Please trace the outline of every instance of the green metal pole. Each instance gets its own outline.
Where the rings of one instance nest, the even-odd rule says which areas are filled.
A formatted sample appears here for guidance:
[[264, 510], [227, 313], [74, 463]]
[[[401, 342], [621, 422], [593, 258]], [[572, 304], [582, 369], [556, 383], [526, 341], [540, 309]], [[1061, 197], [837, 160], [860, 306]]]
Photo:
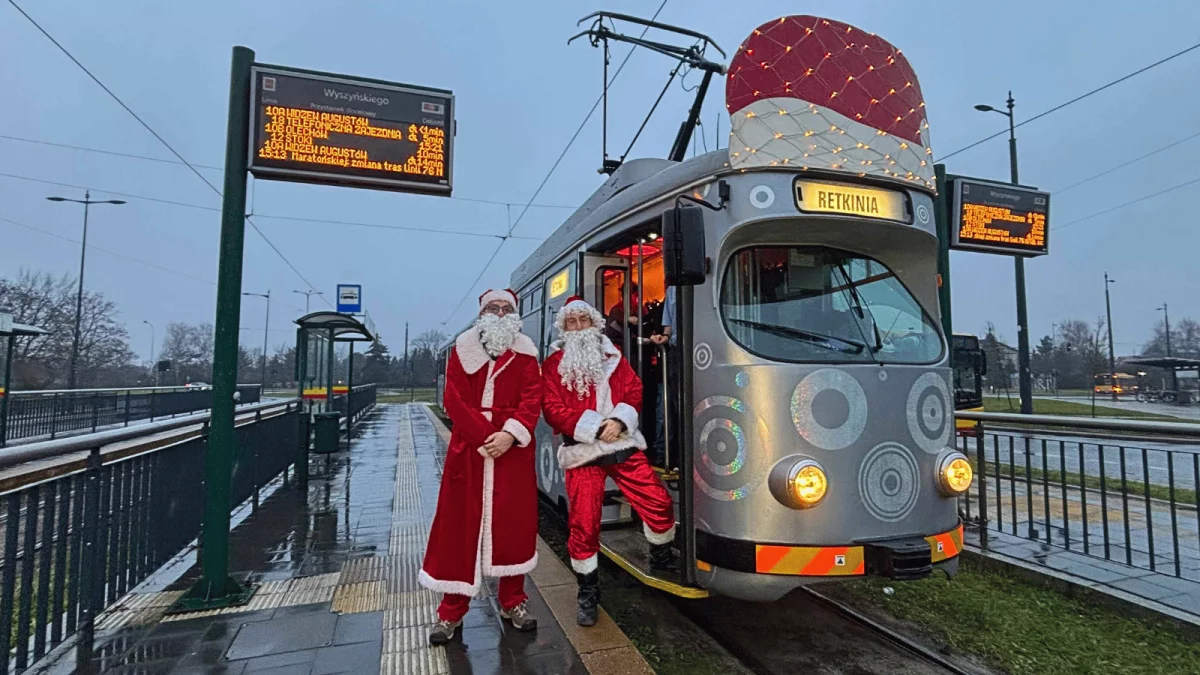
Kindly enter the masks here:
[[334, 394], [333, 390], [334, 382], [335, 341], [334, 343], [335, 334], [333, 329], [329, 329], [327, 350], [326, 367], [327, 380], [326, 397], [326, 412], [333, 412], [333, 403]]
[[0, 391], [0, 447], [6, 445], [8, 420], [8, 402], [11, 397], [11, 374], [15, 340], [15, 336], [10, 335], [7, 339], [6, 355], [3, 373], [3, 387]]
[[[355, 344], [352, 340], [349, 344], [348, 369], [348, 376], [347, 409], [349, 415], [350, 407], [350, 402], [354, 386], [354, 364]], [[347, 429], [349, 433], [350, 420], [347, 421]]]
[[944, 164], [934, 164], [937, 195], [934, 212], [938, 245], [937, 270], [940, 280], [938, 292], [942, 326], [948, 343], [953, 343], [950, 261], [949, 253], [951, 197]]
[[299, 435], [301, 440], [297, 462], [297, 479], [302, 487], [307, 487], [309, 472], [308, 455], [309, 457], [310, 413], [308, 402], [303, 398], [308, 365], [307, 353], [308, 349], [306, 329], [300, 327], [297, 331], [296, 352], [296, 376], [298, 391], [301, 402], [297, 419], [300, 426]]
[[201, 541], [203, 549], [202, 577], [180, 602], [179, 609], [196, 610], [244, 604], [252, 594], [228, 575], [231, 471], [236, 442], [234, 423], [240, 309], [244, 243], [251, 72], [255, 53], [246, 47], [234, 47], [232, 57], [219, 262], [213, 364], [213, 399], [210, 430], [205, 458], [206, 494], [205, 515]]

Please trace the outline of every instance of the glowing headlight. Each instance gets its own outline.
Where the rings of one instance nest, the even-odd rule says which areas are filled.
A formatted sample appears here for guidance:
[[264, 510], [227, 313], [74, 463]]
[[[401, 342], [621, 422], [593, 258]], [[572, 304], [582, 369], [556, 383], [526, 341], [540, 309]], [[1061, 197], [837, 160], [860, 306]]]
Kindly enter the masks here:
[[939, 484], [942, 492], [945, 496], [956, 496], [966, 492], [973, 480], [973, 470], [966, 456], [957, 452], [952, 452], [944, 456], [939, 464], [938, 473]]
[[801, 508], [810, 508], [818, 504], [826, 494], [828, 485], [826, 474], [816, 462], [811, 460], [803, 460], [794, 464], [789, 472], [787, 482], [788, 491], [797, 506]]

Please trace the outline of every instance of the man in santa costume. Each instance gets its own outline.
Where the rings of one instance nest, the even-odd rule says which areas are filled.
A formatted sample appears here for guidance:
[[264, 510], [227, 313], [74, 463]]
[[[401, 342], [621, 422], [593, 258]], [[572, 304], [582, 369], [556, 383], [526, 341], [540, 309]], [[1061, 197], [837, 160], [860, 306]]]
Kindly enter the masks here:
[[457, 338], [448, 358], [443, 406], [454, 426], [445, 461], [438, 502], [419, 579], [423, 586], [445, 594], [438, 610], [439, 620], [429, 637], [431, 644], [446, 644], [458, 633], [472, 597], [480, 593], [482, 576], [499, 577], [501, 616], [521, 631], [535, 630], [538, 622], [527, 610], [523, 576], [537, 564], [536, 543], [538, 519], [534, 452], [530, 441], [540, 413], [542, 390], [537, 350], [531, 339], [522, 334], [515, 293], [507, 290], [490, 290], [480, 297], [480, 313], [475, 325]]
[[601, 331], [605, 321], [599, 311], [578, 297], [571, 297], [557, 315], [555, 322], [560, 335], [555, 351], [543, 364], [543, 415], [553, 430], [564, 438], [557, 457], [564, 470], [569, 505], [567, 548], [579, 585], [577, 623], [586, 627], [596, 624], [600, 591], [597, 570], [601, 514], [607, 477], [612, 477], [642, 521], [644, 533], [650, 544], [651, 569], [657, 571], [677, 571], [677, 561], [672, 547], [675, 531], [675, 519], [671, 497], [642, 452], [647, 445], [638, 425], [643, 386], [627, 360]]

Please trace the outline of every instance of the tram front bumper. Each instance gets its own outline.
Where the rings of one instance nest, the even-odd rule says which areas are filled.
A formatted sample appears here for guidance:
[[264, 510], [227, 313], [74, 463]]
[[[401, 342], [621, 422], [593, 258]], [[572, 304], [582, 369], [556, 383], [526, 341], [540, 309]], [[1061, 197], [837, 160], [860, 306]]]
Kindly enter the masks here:
[[898, 580], [914, 580], [931, 576], [933, 569], [931, 546], [923, 537], [906, 538], [873, 542], [864, 545], [864, 560], [867, 574]]

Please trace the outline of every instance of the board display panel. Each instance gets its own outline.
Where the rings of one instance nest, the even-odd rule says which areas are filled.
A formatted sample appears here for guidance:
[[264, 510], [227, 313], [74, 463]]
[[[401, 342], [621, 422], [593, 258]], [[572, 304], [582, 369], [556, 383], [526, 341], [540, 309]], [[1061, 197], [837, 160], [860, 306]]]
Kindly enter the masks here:
[[1048, 254], [1049, 211], [1049, 194], [1031, 188], [965, 178], [955, 178], [952, 182], [953, 205], [950, 248], [1030, 257]]
[[452, 92], [257, 64], [252, 70], [251, 90], [249, 171], [259, 178], [451, 196], [455, 99]]

